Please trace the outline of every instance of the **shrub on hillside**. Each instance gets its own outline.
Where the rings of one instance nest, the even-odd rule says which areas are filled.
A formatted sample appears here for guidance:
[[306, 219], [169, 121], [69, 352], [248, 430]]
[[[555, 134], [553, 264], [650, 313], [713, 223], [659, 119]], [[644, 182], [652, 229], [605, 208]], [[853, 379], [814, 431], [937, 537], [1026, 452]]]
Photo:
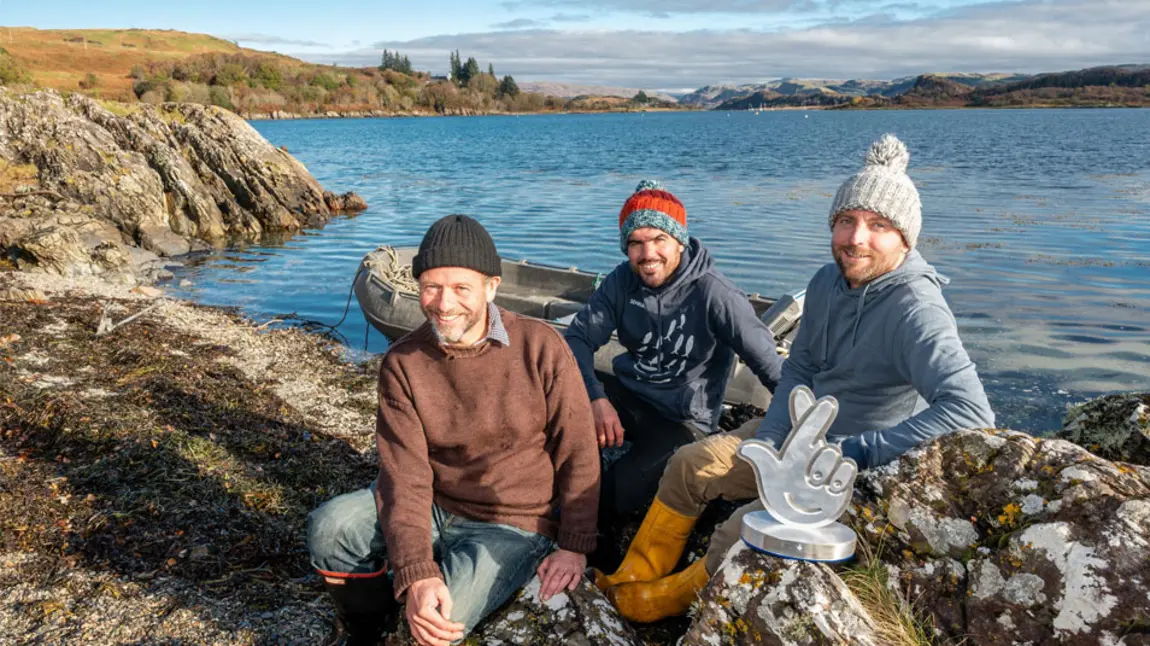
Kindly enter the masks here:
[[491, 96], [495, 94], [500, 86], [499, 82], [494, 76], [483, 73], [471, 78], [467, 86], [469, 90], [473, 90], [477, 92]]
[[6, 50], [0, 47], [0, 85], [32, 84], [33, 80], [29, 71], [8, 54]]
[[232, 101], [231, 94], [228, 89], [220, 86], [211, 86], [209, 89], [209, 97], [211, 105], [212, 104], [235, 112], [235, 107]]
[[262, 62], [257, 66], [255, 78], [264, 88], [272, 90], [278, 90], [283, 83], [283, 74], [277, 66], [269, 62]]
[[311, 85], [321, 87], [330, 92], [340, 86], [340, 82], [337, 78], [330, 74], [325, 72], [318, 72], [313, 77], [310, 82]]
[[248, 77], [246, 71], [243, 66], [236, 63], [226, 63], [220, 67], [213, 77], [211, 85], [220, 86], [229, 86], [248, 82]]

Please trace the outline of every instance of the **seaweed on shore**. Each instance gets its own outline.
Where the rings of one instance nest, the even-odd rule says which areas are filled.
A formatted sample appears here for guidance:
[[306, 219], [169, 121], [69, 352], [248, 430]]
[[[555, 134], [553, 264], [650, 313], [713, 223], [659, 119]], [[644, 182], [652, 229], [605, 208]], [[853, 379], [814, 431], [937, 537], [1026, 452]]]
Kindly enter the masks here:
[[[54, 555], [24, 577], [51, 578], [56, 568], [83, 565], [143, 581], [158, 576], [177, 577], [254, 608], [275, 608], [288, 598], [314, 598], [318, 590], [307, 562], [303, 538], [307, 512], [331, 496], [363, 486], [373, 478], [372, 456], [315, 427], [264, 383], [254, 383], [237, 368], [222, 361], [230, 351], [208, 338], [199, 338], [145, 317], [110, 335], [95, 337], [101, 304], [92, 298], [70, 298], [48, 302], [0, 302], [6, 342], [0, 349], [0, 551]], [[375, 377], [340, 360], [330, 351], [327, 365], [316, 366], [351, 387], [372, 390]], [[138, 303], [124, 303], [124, 308], [143, 309]]]

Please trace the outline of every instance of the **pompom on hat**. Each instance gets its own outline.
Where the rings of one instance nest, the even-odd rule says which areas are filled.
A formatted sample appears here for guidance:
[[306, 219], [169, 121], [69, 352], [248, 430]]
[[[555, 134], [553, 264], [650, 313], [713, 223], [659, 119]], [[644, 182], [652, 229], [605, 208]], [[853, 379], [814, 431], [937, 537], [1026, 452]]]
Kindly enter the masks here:
[[907, 245], [911, 250], [915, 247], [922, 223], [921, 202], [915, 185], [906, 173], [910, 155], [905, 145], [894, 135], [887, 133], [872, 144], [866, 155], [863, 169], [851, 177], [838, 189], [830, 210], [829, 223], [833, 228], [835, 218], [839, 213], [849, 210], [864, 210], [879, 214], [891, 221], [902, 234]]
[[659, 229], [667, 233], [685, 247], [688, 243], [686, 209], [680, 201], [657, 180], [643, 179], [637, 186], [634, 193], [627, 199], [620, 212], [619, 218], [621, 251], [626, 255], [628, 238], [637, 228], [650, 227]]

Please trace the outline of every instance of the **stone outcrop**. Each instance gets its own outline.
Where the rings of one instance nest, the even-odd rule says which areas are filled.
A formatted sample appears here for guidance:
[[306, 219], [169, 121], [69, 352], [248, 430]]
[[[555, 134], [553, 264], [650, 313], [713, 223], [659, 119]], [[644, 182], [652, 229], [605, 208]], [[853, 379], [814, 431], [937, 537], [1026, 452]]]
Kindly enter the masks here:
[[[621, 618], [613, 607], [588, 579], [583, 578], [575, 590], [561, 593], [544, 602], [539, 599], [540, 581], [535, 576], [518, 594], [515, 598], [486, 619], [467, 640], [468, 644], [498, 645], [503, 644], [530, 646], [545, 644], [584, 646], [638, 646], [642, 643], [627, 622]], [[413, 646], [416, 642], [410, 636], [405, 622], [401, 620], [398, 633], [387, 638], [386, 646]]]
[[[1014, 431], [963, 431], [936, 440], [885, 466], [859, 475], [851, 515], [864, 553], [876, 554], [895, 599], [907, 599], [938, 638], [968, 644], [1150, 644], [1150, 468], [1106, 460], [1068, 441], [1038, 438]], [[871, 606], [860, 605], [839, 576], [853, 565], [826, 566], [782, 560], [735, 547], [702, 596], [693, 625], [681, 644], [741, 644], [888, 643], [890, 639], [873, 640], [871, 629], [885, 630]]]
[[729, 552], [720, 571], [714, 575], [700, 599], [694, 621], [681, 643], [712, 646], [720, 644], [856, 644], [860, 646], [882, 646], [885, 642], [876, 634], [874, 621], [840, 577], [827, 565], [779, 558], [760, 554], [738, 542]]
[[192, 104], [106, 106], [76, 93], [65, 98], [50, 90], [18, 95], [0, 88], [0, 251], [21, 269], [69, 275], [97, 275], [125, 283], [156, 276], [167, 258], [231, 240], [257, 241], [265, 233], [322, 225], [337, 212], [361, 210], [367, 206], [354, 194], [338, 196], [324, 190], [302, 165], [284, 150], [274, 147], [238, 116], [217, 107]]
[[1135, 394], [1114, 394], [1097, 398], [1071, 409], [1063, 427], [1056, 436], [1073, 442], [1104, 458], [1146, 466], [1150, 465], [1150, 393]]

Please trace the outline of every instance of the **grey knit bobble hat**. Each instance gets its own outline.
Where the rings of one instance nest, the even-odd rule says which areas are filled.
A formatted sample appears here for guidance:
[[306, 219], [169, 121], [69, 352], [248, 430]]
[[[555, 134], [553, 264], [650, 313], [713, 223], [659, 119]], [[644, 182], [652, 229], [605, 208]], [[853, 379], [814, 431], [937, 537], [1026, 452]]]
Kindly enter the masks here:
[[872, 144], [866, 155], [863, 169], [848, 179], [837, 191], [829, 214], [829, 224], [833, 227], [835, 215], [847, 210], [864, 210], [876, 213], [890, 220], [902, 234], [909, 248], [914, 249], [922, 222], [920, 198], [914, 184], [906, 173], [909, 157], [906, 146], [894, 135], [888, 133]]

